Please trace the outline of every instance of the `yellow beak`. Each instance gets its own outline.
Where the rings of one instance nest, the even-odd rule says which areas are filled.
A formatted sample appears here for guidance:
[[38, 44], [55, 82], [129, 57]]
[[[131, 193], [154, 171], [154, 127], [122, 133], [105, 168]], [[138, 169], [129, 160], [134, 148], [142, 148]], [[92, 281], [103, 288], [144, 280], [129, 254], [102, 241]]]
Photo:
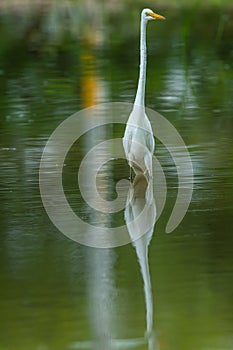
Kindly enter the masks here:
[[161, 20], [165, 20], [165, 17], [161, 15], [157, 14], [153, 12], [148, 12], [147, 15], [152, 17], [152, 18]]

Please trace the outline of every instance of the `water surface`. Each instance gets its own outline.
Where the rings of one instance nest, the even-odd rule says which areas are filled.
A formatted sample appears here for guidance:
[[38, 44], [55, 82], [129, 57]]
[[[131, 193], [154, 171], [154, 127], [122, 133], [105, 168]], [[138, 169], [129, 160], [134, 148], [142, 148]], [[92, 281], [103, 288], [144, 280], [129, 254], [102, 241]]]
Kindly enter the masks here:
[[[122, 348], [147, 349], [231, 350], [233, 345], [232, 330], [232, 263], [233, 155], [232, 132], [233, 128], [232, 109], [232, 31], [228, 10], [205, 9], [196, 16], [193, 11], [175, 12], [168, 9], [162, 10], [168, 21], [161, 23], [150, 23], [148, 34], [148, 47], [149, 51], [146, 98], [147, 106], [160, 112], [176, 127], [186, 143], [194, 166], [194, 194], [189, 210], [180, 226], [170, 235], [165, 234], [165, 227], [177, 196], [177, 173], [174, 163], [165, 147], [158, 142], [156, 152], [166, 176], [168, 190], [165, 208], [155, 227], [149, 247], [149, 258], [153, 311], [153, 332], [147, 334], [146, 304], [139, 257], [134, 246], [128, 245], [113, 249], [96, 249], [83, 246], [62, 235], [50, 221], [43, 207], [39, 190], [38, 170], [43, 148], [53, 130], [67, 117], [81, 109], [97, 103], [116, 101], [132, 102], [136, 91], [138, 60], [138, 13], [131, 12], [132, 24], [127, 17], [105, 12], [89, 26], [99, 27], [91, 41], [88, 27], [76, 28], [78, 35], [74, 38], [72, 30], [56, 27], [56, 13], [46, 11], [34, 15], [32, 22], [26, 15], [17, 34], [10, 25], [17, 18], [10, 12], [1, 15], [1, 28], [2, 36], [0, 65], [1, 81], [0, 107], [1, 204], [1, 230], [0, 349], [36, 350], [81, 348], [100, 349]], [[85, 147], [93, 142], [93, 135], [87, 134], [79, 146], [71, 151], [64, 177], [68, 199], [86, 220], [115, 225], [125, 219], [123, 213], [112, 221], [90, 211], [84, 205], [76, 187], [76, 170], [85, 152]], [[102, 169], [103, 186], [111, 198], [114, 182], [129, 176], [127, 163], [119, 161]], [[100, 130], [96, 140], [101, 140], [107, 132], [118, 138], [123, 132], [123, 128], [109, 130]]]

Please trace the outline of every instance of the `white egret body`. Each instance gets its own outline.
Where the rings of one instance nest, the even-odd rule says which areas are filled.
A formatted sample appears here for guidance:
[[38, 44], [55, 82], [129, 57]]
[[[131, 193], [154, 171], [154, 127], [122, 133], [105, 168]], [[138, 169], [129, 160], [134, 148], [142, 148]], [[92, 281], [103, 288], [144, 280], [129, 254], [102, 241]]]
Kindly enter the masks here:
[[146, 27], [149, 20], [161, 19], [165, 19], [164, 17], [155, 13], [149, 9], [144, 9], [141, 14], [140, 37], [140, 67], [138, 85], [134, 106], [127, 123], [123, 140], [123, 145], [128, 163], [134, 170], [136, 174], [144, 174], [148, 173], [151, 178], [152, 176], [152, 158], [154, 150], [154, 138], [150, 122], [145, 112], [145, 95], [146, 73], [147, 50], [146, 47]]

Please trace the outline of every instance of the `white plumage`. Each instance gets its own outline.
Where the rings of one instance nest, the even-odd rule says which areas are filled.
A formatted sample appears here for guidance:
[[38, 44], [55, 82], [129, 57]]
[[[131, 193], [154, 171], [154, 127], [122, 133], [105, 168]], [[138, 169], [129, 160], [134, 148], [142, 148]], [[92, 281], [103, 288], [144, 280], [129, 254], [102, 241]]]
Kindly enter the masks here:
[[152, 177], [152, 158], [154, 150], [154, 138], [150, 122], [145, 112], [145, 95], [146, 73], [146, 62], [147, 58], [146, 43], [146, 28], [148, 21], [158, 19], [164, 19], [164, 17], [155, 13], [149, 9], [144, 9], [141, 14], [140, 37], [140, 65], [138, 86], [133, 109], [128, 119], [123, 139], [123, 145], [126, 157], [131, 168], [133, 168], [136, 174], [149, 174], [149, 177]]

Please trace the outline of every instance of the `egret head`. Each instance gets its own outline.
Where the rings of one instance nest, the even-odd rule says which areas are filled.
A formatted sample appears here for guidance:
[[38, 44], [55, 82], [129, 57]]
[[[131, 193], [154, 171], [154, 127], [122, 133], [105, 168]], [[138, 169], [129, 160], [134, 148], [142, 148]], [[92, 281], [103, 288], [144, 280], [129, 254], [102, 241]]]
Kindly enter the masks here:
[[160, 20], [164, 20], [166, 18], [163, 16], [153, 12], [152, 10], [147, 8], [147, 9], [142, 10], [141, 17], [142, 15], [142, 17], [145, 21], [156, 20], [156, 19]]

